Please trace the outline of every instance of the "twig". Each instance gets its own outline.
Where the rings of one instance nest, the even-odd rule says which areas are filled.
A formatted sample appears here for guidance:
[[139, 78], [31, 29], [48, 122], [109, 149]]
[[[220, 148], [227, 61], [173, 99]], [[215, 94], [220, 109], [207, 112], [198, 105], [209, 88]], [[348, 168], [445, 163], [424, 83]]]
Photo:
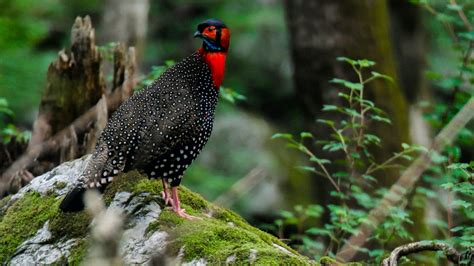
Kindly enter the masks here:
[[377, 226], [387, 217], [391, 206], [396, 206], [403, 198], [419, 179], [421, 175], [432, 163], [430, 155], [433, 152], [438, 152], [442, 151], [444, 147], [452, 142], [460, 131], [474, 116], [474, 97], [472, 97], [453, 119], [441, 131], [436, 137], [432, 143], [430, 151], [420, 156], [408, 167], [397, 181], [385, 195], [378, 206], [371, 210], [367, 218], [367, 222], [362, 224], [358, 229], [358, 234], [352, 236], [335, 256], [340, 260], [345, 261], [350, 261], [357, 252], [357, 247], [361, 247]]
[[403, 245], [395, 249], [391, 252], [390, 256], [383, 260], [382, 266], [398, 266], [398, 261], [401, 257], [406, 256], [410, 254], [415, 253], [426, 251], [442, 251], [446, 256], [448, 260], [457, 265], [460, 259], [460, 254], [457, 250], [450, 246], [444, 243], [437, 242], [431, 241], [418, 241], [420, 242], [415, 242]]
[[[473, 29], [473, 27], [467, 18], [467, 17], [464, 12], [463, 9], [458, 9], [458, 11], [457, 11], [459, 16], [463, 22], [465, 26], [468, 31], [472, 31]], [[453, 5], [458, 5], [456, 1], [457, 0], [450, 0], [450, 3]]]
[[240, 196], [245, 194], [249, 191], [254, 187], [263, 181], [267, 175], [265, 170], [260, 167], [256, 167], [249, 172], [246, 176], [242, 178], [232, 185], [230, 189], [220, 195], [213, 203], [224, 207], [228, 207], [232, 205]]

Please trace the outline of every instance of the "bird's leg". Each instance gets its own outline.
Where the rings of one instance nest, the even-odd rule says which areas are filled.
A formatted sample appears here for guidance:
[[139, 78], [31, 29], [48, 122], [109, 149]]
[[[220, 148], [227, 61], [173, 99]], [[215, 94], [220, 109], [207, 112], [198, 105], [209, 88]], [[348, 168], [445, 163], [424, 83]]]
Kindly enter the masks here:
[[166, 179], [162, 179], [163, 186], [162, 197], [164, 199], [165, 203], [165, 205], [171, 205], [172, 207], [173, 203], [172, 198], [170, 196], [168, 184], [165, 180]]
[[181, 209], [180, 204], [177, 187], [172, 187], [172, 196], [173, 202], [172, 207], [173, 205], [173, 211], [179, 216], [186, 219], [191, 220], [200, 220], [201, 218], [187, 214], [186, 212], [185, 214], [185, 209]]

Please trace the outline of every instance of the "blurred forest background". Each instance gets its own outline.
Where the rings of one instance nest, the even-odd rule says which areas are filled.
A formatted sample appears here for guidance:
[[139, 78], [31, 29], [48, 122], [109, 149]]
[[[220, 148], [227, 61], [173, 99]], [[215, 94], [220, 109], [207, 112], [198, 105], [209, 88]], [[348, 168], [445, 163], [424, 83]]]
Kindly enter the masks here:
[[[200, 44], [192, 35], [197, 24], [208, 17], [221, 18], [233, 32], [224, 82], [225, 99], [219, 103], [212, 137], [198, 160], [188, 171], [183, 184], [210, 200], [236, 211], [255, 225], [286, 239], [300, 251], [311, 257], [337, 253], [344, 243], [328, 244], [331, 237], [344, 238], [348, 235], [331, 236], [332, 227], [324, 227], [326, 231], [309, 230], [334, 222], [334, 218], [326, 208], [339, 200], [328, 192], [333, 189], [330, 183], [308, 166], [304, 148], [286, 149], [284, 142], [271, 139], [276, 132], [290, 132], [301, 137], [311, 152], [334, 162], [341, 161], [341, 151], [322, 148], [308, 139], [322, 140], [332, 137], [331, 128], [315, 120], [342, 121], [341, 114], [321, 111], [324, 106], [341, 106], [340, 87], [341, 81], [329, 82], [333, 77], [357, 82], [354, 64], [338, 57], [363, 58], [376, 62], [371, 70], [390, 76], [390, 81], [380, 79], [368, 84], [366, 89], [369, 99], [384, 111], [384, 116], [371, 117], [374, 121], [389, 118], [392, 123], [370, 123], [369, 128], [381, 141], [378, 148], [367, 147], [380, 164], [401, 150], [417, 151], [416, 145], [430, 146], [433, 138], [469, 100], [473, 92], [473, 60], [472, 55], [474, 2], [467, 0], [450, 1], [354, 0], [341, 1], [321, 0], [238, 0], [234, 1], [146, 0], [1, 0], [0, 5], [0, 128], [4, 151], [10, 141], [25, 142], [30, 136], [44, 89], [49, 64], [57, 58], [58, 51], [69, 46], [71, 26], [77, 16], [89, 15], [96, 30], [96, 42], [104, 51], [118, 41], [136, 47], [139, 80], [153, 77], [172, 61], [177, 61], [193, 52]], [[363, 251], [371, 258], [379, 258], [386, 248], [414, 240], [448, 239], [466, 228], [454, 232], [450, 230], [473, 222], [472, 201], [440, 184], [455, 183], [456, 174], [444, 171], [447, 166], [467, 172], [467, 179], [462, 173], [457, 181], [465, 183], [472, 197], [472, 175], [474, 143], [471, 122], [444, 153], [437, 153], [438, 168], [432, 168], [417, 183], [418, 187], [407, 194], [397, 215], [385, 229], [404, 233], [396, 234], [374, 244], [379, 252]], [[373, 184], [374, 193], [360, 194], [349, 206], [362, 205], [365, 215], [402, 173], [399, 168], [385, 168], [369, 177], [378, 180]], [[16, 159], [3, 154], [0, 170], [4, 170]], [[340, 174], [341, 166], [335, 163], [327, 166], [330, 171]], [[472, 234], [470, 238], [456, 243], [466, 247], [473, 243]], [[408, 159], [399, 163], [407, 167], [414, 155], [404, 154]], [[107, 83], [111, 81], [112, 75], [105, 65]], [[416, 259], [432, 262], [430, 255]], [[275, 135], [289, 140], [294, 141], [290, 135]], [[355, 66], [365, 67], [363, 62]]]

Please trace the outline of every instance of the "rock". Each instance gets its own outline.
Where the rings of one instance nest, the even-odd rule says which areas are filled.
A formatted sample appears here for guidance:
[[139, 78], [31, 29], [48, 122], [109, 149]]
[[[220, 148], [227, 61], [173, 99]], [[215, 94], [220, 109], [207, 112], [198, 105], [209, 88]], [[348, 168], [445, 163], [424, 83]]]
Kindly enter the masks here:
[[[16, 194], [0, 201], [0, 262], [12, 265], [53, 264], [77, 264], [83, 261], [91, 262], [100, 250], [114, 249], [124, 264], [148, 264], [158, 261], [165, 261], [187, 265], [242, 264], [299, 264], [313, 264], [315, 263], [297, 253], [276, 238], [251, 226], [238, 215], [228, 210], [214, 205], [184, 187], [180, 187], [180, 196], [184, 207], [188, 213], [202, 217], [201, 221], [187, 221], [175, 215], [165, 204], [160, 195], [162, 188], [161, 181], [151, 180], [135, 171], [119, 175], [106, 189], [102, 198], [109, 208], [103, 212], [106, 217], [109, 212], [121, 219], [119, 223], [104, 223], [99, 216], [93, 217], [85, 211], [74, 213], [62, 213], [58, 208], [59, 204], [67, 191], [75, 185], [75, 179], [84, 167], [89, 157], [86, 156], [80, 159], [62, 164], [51, 171], [35, 178], [29, 185], [23, 188]], [[115, 232], [118, 245], [109, 244], [97, 249], [99, 235]]]

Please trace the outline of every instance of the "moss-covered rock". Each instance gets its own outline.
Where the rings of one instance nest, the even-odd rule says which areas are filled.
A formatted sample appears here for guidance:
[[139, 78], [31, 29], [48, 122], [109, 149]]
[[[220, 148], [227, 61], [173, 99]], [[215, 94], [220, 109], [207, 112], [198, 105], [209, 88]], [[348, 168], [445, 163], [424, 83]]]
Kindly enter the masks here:
[[[202, 220], [190, 221], [182, 219], [165, 206], [160, 194], [163, 185], [157, 180], [150, 180], [136, 171], [119, 175], [104, 192], [103, 199], [109, 207], [122, 210], [124, 221], [123, 235], [119, 236], [120, 240], [119, 251], [126, 264], [140, 264], [149, 262], [155, 256], [165, 256], [180, 262], [198, 262], [210, 264], [301, 265], [315, 263], [300, 255], [273, 236], [251, 226], [237, 214], [209, 203], [199, 195], [181, 186], [179, 191], [183, 206], [189, 213], [202, 218]], [[50, 264], [78, 264], [90, 254], [88, 248], [93, 239], [90, 235], [93, 218], [84, 211], [76, 213], [63, 213], [57, 208], [64, 195], [74, 184], [74, 173], [80, 172], [86, 158], [64, 164], [35, 179], [31, 184], [24, 188], [16, 195], [1, 202], [5, 209], [0, 217], [0, 261], [15, 264], [41, 263]]]

